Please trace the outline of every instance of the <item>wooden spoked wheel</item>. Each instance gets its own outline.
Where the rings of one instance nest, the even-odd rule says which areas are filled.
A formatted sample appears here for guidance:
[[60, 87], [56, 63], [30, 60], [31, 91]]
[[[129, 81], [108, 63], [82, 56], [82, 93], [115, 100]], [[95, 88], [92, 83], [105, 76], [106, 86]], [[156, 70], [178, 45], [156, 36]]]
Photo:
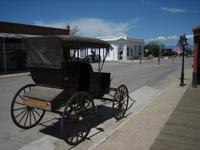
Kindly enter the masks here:
[[35, 108], [30, 107], [23, 104], [24, 98], [25, 100], [24, 95], [32, 89], [35, 85], [36, 84], [28, 84], [20, 89], [15, 95], [12, 101], [11, 108], [11, 117], [13, 121], [16, 125], [17, 126], [23, 129], [27, 129], [31, 128], [35, 126], [40, 122], [43, 117], [46, 111]]
[[71, 97], [66, 104], [65, 108], [62, 114], [61, 123], [61, 134], [63, 138], [66, 142], [67, 143], [71, 145], [76, 145], [85, 140], [91, 129], [92, 121], [94, 116], [95, 108], [94, 102], [91, 96], [86, 92], [78, 92]]
[[127, 87], [125, 85], [121, 85], [116, 89], [113, 99], [113, 106], [112, 104], [113, 110], [113, 114], [116, 120], [118, 120], [124, 117], [125, 114], [127, 110], [128, 106], [129, 97], [129, 93]]

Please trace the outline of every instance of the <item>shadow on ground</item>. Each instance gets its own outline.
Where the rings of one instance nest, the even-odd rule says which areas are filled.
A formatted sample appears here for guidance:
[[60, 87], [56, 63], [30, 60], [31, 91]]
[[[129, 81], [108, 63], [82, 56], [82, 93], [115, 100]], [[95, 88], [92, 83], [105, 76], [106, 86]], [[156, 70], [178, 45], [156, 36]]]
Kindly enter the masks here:
[[[109, 107], [103, 105], [99, 105], [101, 106], [97, 106], [97, 110], [94, 116], [93, 120], [91, 124], [92, 128], [94, 128], [96, 129], [94, 133], [90, 134], [91, 135], [87, 138], [89, 139], [94, 136], [102, 132], [104, 132], [104, 129], [102, 128], [98, 128], [97, 126], [102, 123], [106, 121], [107, 120], [111, 119], [113, 116], [112, 109], [113, 108]], [[54, 118], [47, 121], [41, 123], [42, 126], [45, 126], [39, 131], [47, 135], [49, 135], [57, 138], [62, 139], [61, 135], [60, 126], [60, 119], [58, 118]], [[71, 123], [71, 126], [69, 121], [68, 127], [65, 132], [65, 133], [70, 135], [67, 136], [70, 136], [71, 132], [75, 129], [73, 129], [74, 127]]]

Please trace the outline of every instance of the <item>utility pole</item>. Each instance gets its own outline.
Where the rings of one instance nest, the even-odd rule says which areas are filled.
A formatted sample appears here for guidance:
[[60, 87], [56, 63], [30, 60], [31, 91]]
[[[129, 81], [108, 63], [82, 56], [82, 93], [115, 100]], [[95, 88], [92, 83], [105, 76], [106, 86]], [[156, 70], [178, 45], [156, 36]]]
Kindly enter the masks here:
[[142, 59], [141, 50], [139, 51], [139, 55], [140, 59], [139, 57], [140, 61], [139, 59], [140, 64], [142, 64]]
[[180, 86], [184, 86], [184, 62], [185, 48], [187, 44], [187, 37], [186, 39], [185, 34], [183, 34], [183, 37], [182, 35], [180, 40], [182, 41], [180, 41], [182, 45], [183, 52], [182, 53], [182, 64], [181, 75], [181, 79]]
[[159, 48], [158, 59], [158, 65], [160, 65], [160, 61], [161, 49], [161, 44]]

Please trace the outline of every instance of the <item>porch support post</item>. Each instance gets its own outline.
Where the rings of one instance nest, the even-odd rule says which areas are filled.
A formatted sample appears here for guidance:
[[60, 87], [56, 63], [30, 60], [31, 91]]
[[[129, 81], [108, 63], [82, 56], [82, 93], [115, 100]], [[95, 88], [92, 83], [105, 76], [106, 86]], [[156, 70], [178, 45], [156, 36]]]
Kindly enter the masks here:
[[8, 71], [7, 70], [7, 66], [6, 53], [5, 41], [5, 37], [3, 37], [3, 45], [2, 43], [3, 47], [2, 46], [3, 50], [3, 62], [4, 72]]

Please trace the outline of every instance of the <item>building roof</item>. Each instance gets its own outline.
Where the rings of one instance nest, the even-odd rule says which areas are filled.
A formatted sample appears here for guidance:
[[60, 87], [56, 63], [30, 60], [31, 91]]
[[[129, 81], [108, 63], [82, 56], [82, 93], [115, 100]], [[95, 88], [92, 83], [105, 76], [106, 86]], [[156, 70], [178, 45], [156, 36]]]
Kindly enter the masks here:
[[0, 33], [0, 37], [4, 38], [2, 37], [7, 38], [24, 38], [35, 37], [39, 37], [39, 35], [34, 35], [22, 34], [18, 34], [4, 33]]
[[63, 47], [75, 48], [79, 48], [83, 47], [88, 48], [86, 47], [91, 48], [109, 48], [111, 47], [109, 43], [105, 41], [95, 38], [84, 37], [78, 36], [59, 35], [54, 35], [50, 36], [47, 36], [33, 37], [26, 39], [31, 41], [33, 41], [31, 40], [36, 41], [37, 39], [38, 43], [42, 43], [38, 41], [44, 40], [42, 41], [47, 41], [53, 39], [58, 40], [62, 42]]
[[41, 26], [33, 25], [23, 24], [19, 23], [5, 22], [0, 21], [0, 33], [5, 33], [18, 34], [22, 34], [39, 35], [69, 35], [70, 31], [70, 27], [68, 26], [67, 25], [66, 29], [57, 28]]
[[96, 37], [105, 41], [116, 41], [121, 39], [125, 39], [126, 40], [127, 39], [127, 35], [126, 35], [122, 33], [117, 33], [117, 34], [110, 36]]
[[194, 38], [195, 38], [200, 36], [200, 26], [197, 26], [193, 28]]
[[129, 37], [127, 37], [127, 35], [122, 33], [118, 33], [112, 36], [96, 37], [102, 40], [110, 42], [108, 41], [115, 41], [124, 40], [130, 42], [142, 42], [143, 44], [144, 40], [144, 39], [135, 38]]

